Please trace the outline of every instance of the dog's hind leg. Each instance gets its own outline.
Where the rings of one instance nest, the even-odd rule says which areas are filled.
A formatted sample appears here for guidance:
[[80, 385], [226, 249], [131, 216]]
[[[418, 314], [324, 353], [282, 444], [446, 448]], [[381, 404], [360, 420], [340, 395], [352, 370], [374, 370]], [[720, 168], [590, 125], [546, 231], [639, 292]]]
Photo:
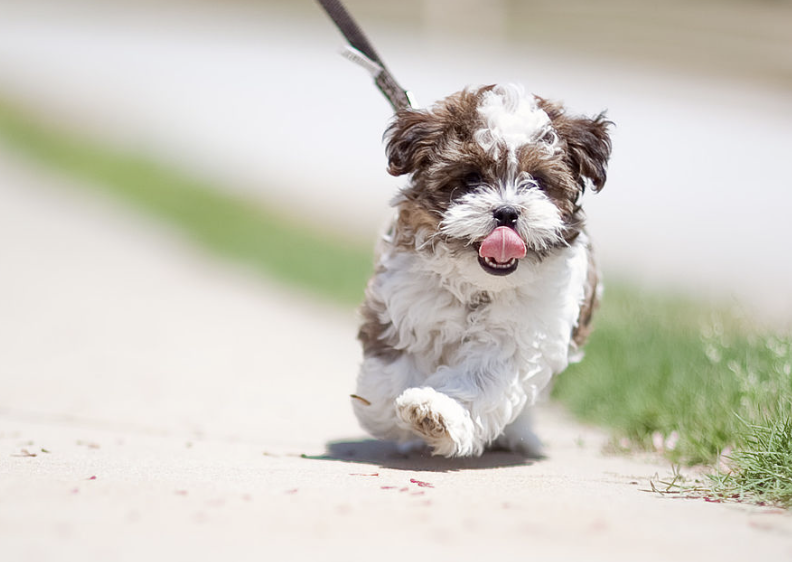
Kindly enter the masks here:
[[504, 448], [529, 458], [541, 458], [543, 455], [543, 446], [539, 439], [533, 431], [532, 417], [532, 407], [526, 406], [517, 418], [511, 423], [506, 426], [503, 433], [496, 441], [497, 445]]
[[392, 360], [370, 356], [364, 359], [360, 369], [355, 393], [352, 398], [353, 410], [360, 424], [365, 430], [378, 439], [389, 440], [404, 444], [416, 442], [417, 435], [400, 423], [394, 403], [397, 397], [407, 388], [416, 383], [414, 368], [406, 355]]

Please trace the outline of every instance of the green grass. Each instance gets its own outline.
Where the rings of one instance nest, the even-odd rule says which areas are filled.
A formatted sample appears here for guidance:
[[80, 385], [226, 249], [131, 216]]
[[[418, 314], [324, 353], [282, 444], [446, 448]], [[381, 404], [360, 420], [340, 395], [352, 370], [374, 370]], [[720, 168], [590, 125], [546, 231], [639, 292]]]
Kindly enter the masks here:
[[713, 492], [721, 498], [755, 501], [788, 508], [792, 507], [792, 418], [786, 417], [779, 419], [766, 419], [763, 423], [756, 425], [747, 425], [744, 441], [739, 449], [731, 455], [732, 469], [729, 473], [717, 473], [711, 477]]
[[[716, 464], [726, 456], [731, 471], [717, 474], [711, 480], [711, 496], [745, 499], [792, 507], [792, 342], [786, 338], [762, 334], [676, 297], [644, 293], [629, 287], [610, 284], [595, 322], [595, 330], [583, 361], [558, 377], [554, 396], [582, 419], [612, 428], [616, 443], [627, 438], [630, 446], [662, 451], [672, 462]], [[50, 127], [6, 104], [0, 103], [0, 141], [36, 163], [82, 181], [96, 190], [121, 199], [183, 231], [199, 245], [225, 258], [248, 264], [270, 277], [347, 305], [358, 303], [371, 268], [371, 250], [322, 231], [307, 231], [304, 224], [258, 201], [243, 198], [149, 159], [137, 157]]]
[[629, 447], [660, 451], [673, 463], [717, 465], [722, 460], [729, 468], [713, 478], [712, 495], [753, 499], [792, 508], [792, 447], [790, 421], [792, 410], [792, 339], [759, 332], [726, 315], [710, 313], [680, 298], [661, 297], [622, 287], [607, 292], [584, 361], [571, 367], [557, 379], [553, 395], [584, 420], [613, 428], [615, 442], [627, 440]]
[[178, 228], [197, 243], [221, 256], [249, 265], [286, 284], [349, 304], [361, 301], [366, 280], [372, 269], [372, 244], [363, 245], [318, 229], [308, 229], [304, 218], [295, 218], [258, 200], [243, 197], [147, 158], [135, 156], [52, 128], [7, 103], [0, 102], [0, 138], [7, 147], [60, 173], [83, 180], [95, 190], [117, 197]]

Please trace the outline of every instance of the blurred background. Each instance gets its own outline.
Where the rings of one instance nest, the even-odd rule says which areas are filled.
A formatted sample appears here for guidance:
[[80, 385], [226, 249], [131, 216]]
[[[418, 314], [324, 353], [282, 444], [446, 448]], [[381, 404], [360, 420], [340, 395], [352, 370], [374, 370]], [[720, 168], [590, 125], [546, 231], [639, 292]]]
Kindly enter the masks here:
[[[792, 196], [788, 167], [792, 136], [792, 2], [784, 0], [672, 0], [661, 4], [648, 0], [491, 0], [350, 0], [346, 2], [398, 80], [425, 106], [465, 86], [503, 81], [523, 83], [528, 90], [547, 98], [564, 100], [573, 112], [593, 114], [605, 109], [616, 124], [610, 180], [602, 195], [587, 198], [590, 226], [603, 269], [613, 277], [737, 303], [765, 319], [786, 324], [792, 316], [792, 227], [789, 218]], [[319, 7], [309, 0], [161, 0], [157, 1], [3, 0], [0, 5], [0, 97], [14, 110], [124, 152], [170, 165], [226, 191], [276, 210], [278, 215], [366, 246], [389, 215], [388, 202], [401, 181], [386, 175], [381, 136], [392, 113], [364, 71], [337, 55], [345, 41]]]
[[[787, 245], [792, 231], [787, 210], [792, 202], [788, 164], [792, 138], [792, 3], [784, 0], [600, 1], [459, 0], [351, 1], [347, 3], [398, 80], [425, 106], [465, 86], [503, 81], [523, 83], [532, 93], [565, 101], [573, 112], [592, 114], [605, 109], [616, 124], [609, 185], [599, 197], [589, 197], [590, 228], [604, 269], [613, 275], [656, 286], [669, 286], [737, 301], [778, 321], [792, 316], [792, 262]], [[300, 221], [370, 241], [389, 214], [388, 202], [400, 182], [386, 175], [381, 138], [391, 110], [364, 72], [336, 54], [345, 41], [317, 5], [310, 0], [106, 2], [83, 0], [5, 2], [0, 3], [0, 94], [6, 101], [101, 142], [172, 165], [275, 208], [286, 210]]]

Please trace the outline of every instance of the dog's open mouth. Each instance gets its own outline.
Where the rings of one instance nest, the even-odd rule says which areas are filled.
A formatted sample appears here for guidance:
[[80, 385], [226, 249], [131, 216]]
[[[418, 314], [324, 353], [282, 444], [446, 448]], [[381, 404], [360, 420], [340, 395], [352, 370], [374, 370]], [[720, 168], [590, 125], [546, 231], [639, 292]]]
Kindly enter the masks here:
[[497, 228], [481, 242], [478, 252], [479, 263], [486, 272], [493, 275], [507, 275], [512, 273], [517, 269], [520, 259], [525, 257], [527, 250], [524, 242], [514, 229], [504, 226]]
[[491, 258], [483, 258], [479, 255], [479, 263], [486, 272], [492, 275], [508, 275], [516, 270], [519, 262], [516, 258], [514, 258], [505, 263], [500, 263]]

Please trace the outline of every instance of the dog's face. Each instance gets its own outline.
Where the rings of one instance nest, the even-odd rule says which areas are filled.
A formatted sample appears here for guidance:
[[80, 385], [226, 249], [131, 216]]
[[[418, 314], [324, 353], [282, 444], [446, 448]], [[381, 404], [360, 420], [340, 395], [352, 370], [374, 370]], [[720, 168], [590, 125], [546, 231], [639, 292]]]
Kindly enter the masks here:
[[433, 252], [441, 245], [453, 259], [474, 262], [489, 276], [507, 276], [515, 272], [523, 259], [538, 261], [557, 248], [570, 244], [581, 231], [583, 219], [579, 201], [586, 187], [599, 191], [606, 181], [606, 168], [611, 146], [607, 130], [610, 123], [602, 115], [592, 118], [567, 116], [560, 105], [524, 93], [518, 86], [488, 86], [451, 95], [428, 110], [401, 109], [386, 133], [389, 172], [394, 175], [411, 174], [411, 181], [396, 200], [399, 212], [394, 241], [397, 245], [421, 252]]

